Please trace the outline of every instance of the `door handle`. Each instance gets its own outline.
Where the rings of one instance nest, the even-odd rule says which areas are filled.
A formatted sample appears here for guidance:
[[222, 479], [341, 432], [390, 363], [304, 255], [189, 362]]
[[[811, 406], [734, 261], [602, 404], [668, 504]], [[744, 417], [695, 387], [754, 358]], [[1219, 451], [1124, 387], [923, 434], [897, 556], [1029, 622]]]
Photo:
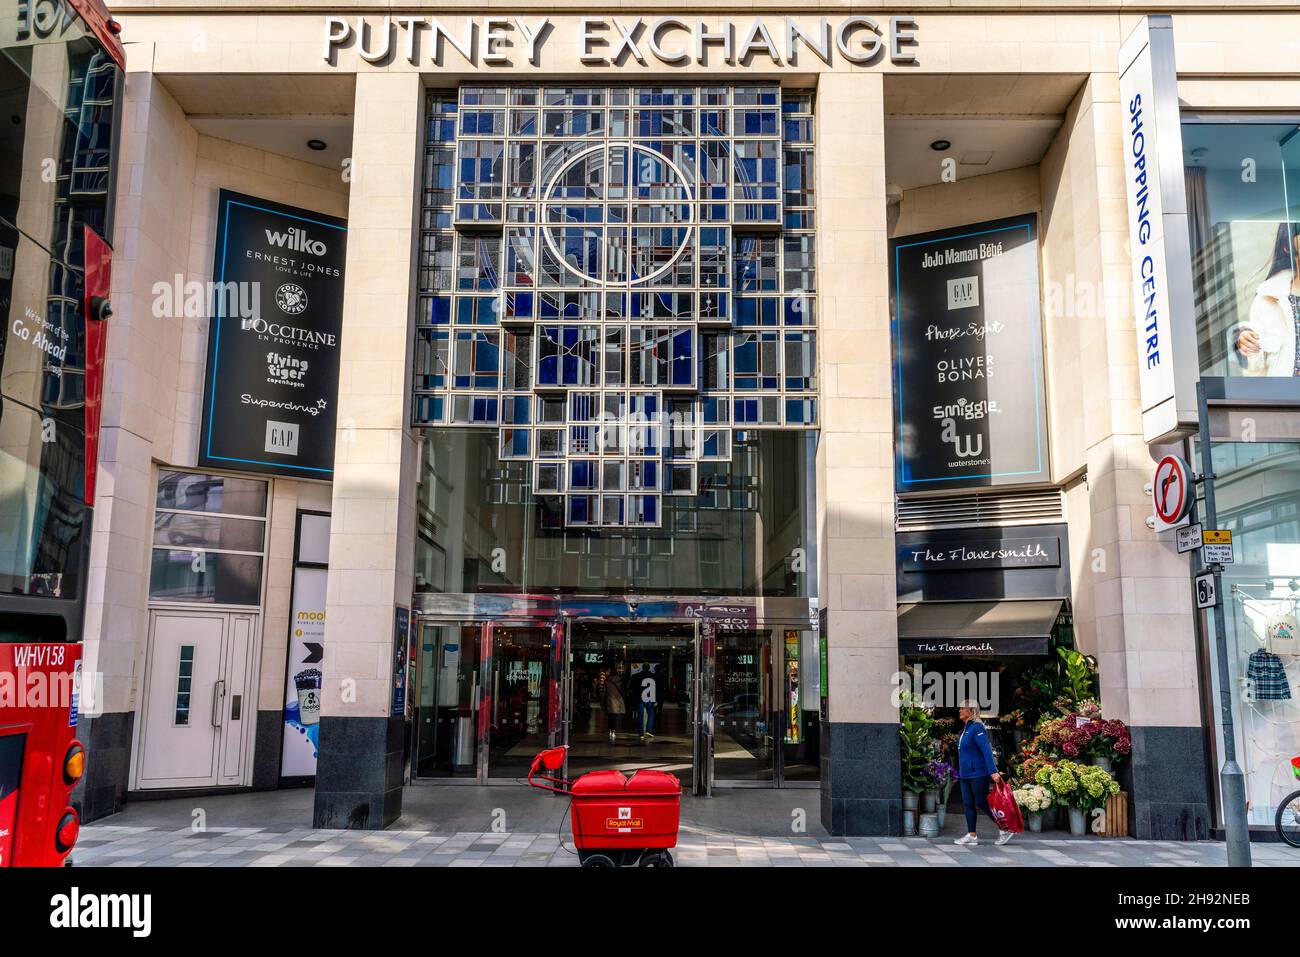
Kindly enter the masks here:
[[223, 703], [226, 692], [226, 684], [225, 680], [219, 680], [214, 683], [211, 722], [212, 727], [218, 729], [222, 728]]

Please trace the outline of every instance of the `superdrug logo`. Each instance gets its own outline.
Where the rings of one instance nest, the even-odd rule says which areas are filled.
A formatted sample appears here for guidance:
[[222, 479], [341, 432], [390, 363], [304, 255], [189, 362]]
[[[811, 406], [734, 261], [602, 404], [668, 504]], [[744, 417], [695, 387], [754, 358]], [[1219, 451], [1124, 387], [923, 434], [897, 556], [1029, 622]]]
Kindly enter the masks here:
[[310, 238], [303, 228], [291, 228], [283, 233], [274, 231], [270, 229], [265, 230], [268, 243], [273, 246], [287, 250], [307, 253], [319, 257], [324, 256], [327, 252], [327, 247], [324, 242]]

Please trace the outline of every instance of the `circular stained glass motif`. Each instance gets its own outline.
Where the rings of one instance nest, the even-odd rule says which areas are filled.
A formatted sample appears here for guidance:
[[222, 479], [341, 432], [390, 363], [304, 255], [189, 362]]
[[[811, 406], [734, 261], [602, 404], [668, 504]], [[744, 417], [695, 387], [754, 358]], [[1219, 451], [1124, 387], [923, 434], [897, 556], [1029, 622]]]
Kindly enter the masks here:
[[691, 244], [695, 214], [693, 190], [688, 172], [660, 151], [646, 145], [625, 143], [589, 146], [566, 158], [543, 188], [542, 231], [545, 246], [562, 267], [586, 285], [637, 285], [661, 281], [670, 270], [678, 271]]

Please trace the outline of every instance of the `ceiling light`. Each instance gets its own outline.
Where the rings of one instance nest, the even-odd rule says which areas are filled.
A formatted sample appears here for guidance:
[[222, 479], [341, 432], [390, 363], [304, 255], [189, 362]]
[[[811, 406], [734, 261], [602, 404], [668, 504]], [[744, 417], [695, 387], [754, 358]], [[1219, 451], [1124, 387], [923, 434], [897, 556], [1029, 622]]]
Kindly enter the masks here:
[[315, 138], [307, 140], [306, 144], [308, 148], [314, 151], [324, 151], [327, 147], [326, 142], [320, 139]]
[[930, 149], [941, 152], [948, 150], [952, 145], [950, 141], [946, 139], [938, 139], [930, 143]]

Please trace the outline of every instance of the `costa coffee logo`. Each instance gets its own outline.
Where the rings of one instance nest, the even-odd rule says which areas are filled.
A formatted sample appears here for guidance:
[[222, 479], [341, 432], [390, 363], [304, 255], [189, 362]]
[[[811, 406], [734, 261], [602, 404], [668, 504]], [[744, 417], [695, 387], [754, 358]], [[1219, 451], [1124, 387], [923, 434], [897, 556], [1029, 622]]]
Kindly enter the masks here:
[[278, 308], [288, 315], [298, 315], [306, 310], [308, 303], [308, 298], [305, 290], [299, 285], [292, 283], [287, 283], [280, 286], [277, 290], [275, 300]]
[[319, 257], [324, 256], [327, 252], [327, 247], [324, 242], [311, 239], [302, 228], [291, 228], [282, 233], [267, 229], [265, 231], [268, 243], [273, 246], [287, 250], [307, 253]]

